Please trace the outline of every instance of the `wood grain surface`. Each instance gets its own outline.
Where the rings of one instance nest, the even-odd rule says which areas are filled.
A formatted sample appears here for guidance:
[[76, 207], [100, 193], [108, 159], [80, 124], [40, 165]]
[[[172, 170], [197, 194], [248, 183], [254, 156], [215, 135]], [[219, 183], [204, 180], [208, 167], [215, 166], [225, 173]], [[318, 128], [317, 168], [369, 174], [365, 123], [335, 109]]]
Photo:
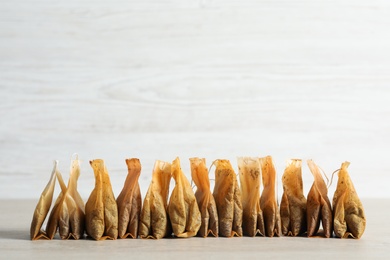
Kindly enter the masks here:
[[[360, 0], [323, 1], [317, 0], [271, 1], [86, 1], [13, 0], [0, 3], [0, 198], [38, 198], [50, 175], [53, 159], [59, 159], [61, 172], [67, 179], [72, 153], [77, 152], [83, 161], [79, 189], [85, 199], [94, 185], [93, 172], [87, 161], [97, 158], [105, 159], [112, 180], [115, 196], [119, 194], [127, 173], [125, 158], [139, 157], [143, 168], [140, 180], [141, 190], [144, 195], [150, 181], [155, 159], [170, 161], [180, 155], [184, 172], [190, 177], [188, 157], [206, 157], [208, 165], [216, 158], [229, 158], [237, 170], [236, 156], [273, 156], [279, 176], [283, 173], [286, 160], [290, 158], [312, 159], [330, 175], [345, 160], [351, 161], [350, 172], [360, 197], [388, 197], [390, 128], [390, 1], [381, 0], [366, 1]], [[309, 190], [313, 179], [306, 165], [303, 176], [305, 193]]]

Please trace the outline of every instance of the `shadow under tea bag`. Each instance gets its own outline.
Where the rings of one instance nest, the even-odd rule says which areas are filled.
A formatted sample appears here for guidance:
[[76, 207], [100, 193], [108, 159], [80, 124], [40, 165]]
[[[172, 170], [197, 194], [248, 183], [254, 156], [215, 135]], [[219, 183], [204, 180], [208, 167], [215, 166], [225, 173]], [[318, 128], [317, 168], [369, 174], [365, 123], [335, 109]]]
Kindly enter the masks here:
[[253, 237], [259, 234], [263, 236], [265, 235], [263, 215], [260, 205], [260, 188], [261, 178], [260, 165], [259, 158], [255, 157], [237, 157], [238, 165], [240, 182], [241, 186], [242, 208], [242, 229], [244, 235]]
[[277, 195], [275, 191], [276, 179], [276, 173], [274, 165], [271, 156], [266, 156], [268, 157], [260, 158], [262, 173], [263, 186], [264, 188], [261, 195], [260, 204], [263, 214], [265, 230], [265, 235], [269, 237], [277, 236], [281, 236], [281, 222], [278, 204], [277, 201]]
[[171, 172], [176, 184], [172, 192], [168, 206], [168, 212], [172, 227], [173, 232], [175, 236], [184, 238], [191, 237], [196, 235], [201, 225], [201, 216], [198, 205], [196, 201], [195, 195], [189, 182], [182, 171], [179, 158], [176, 158], [172, 163]]
[[331, 205], [327, 194], [328, 190], [326, 185], [324, 181], [319, 168], [312, 160], [308, 160], [307, 162], [310, 169], [314, 177], [314, 182], [308, 194], [307, 199], [307, 233], [308, 237], [315, 236], [318, 232], [321, 221], [324, 231], [324, 235], [327, 239], [332, 236], [333, 226], [333, 221]]
[[77, 190], [77, 183], [80, 173], [80, 165], [77, 155], [76, 159], [71, 161], [71, 171], [67, 188], [64, 182], [61, 173], [57, 170], [57, 178], [61, 188], [61, 192], [59, 195], [51, 212], [46, 229], [47, 236], [52, 240], [58, 228], [61, 239], [67, 239], [71, 238], [76, 239], [82, 238], [84, 234], [84, 225], [85, 221], [84, 204]]
[[95, 186], [85, 206], [86, 214], [86, 231], [89, 236], [96, 240], [117, 239], [118, 235], [118, 215], [117, 206], [112, 189], [109, 176], [103, 160], [97, 159], [90, 162], [92, 169], [93, 167], [95, 178]]
[[30, 240], [37, 240], [41, 238], [48, 239], [45, 232], [41, 230], [44, 221], [50, 209], [53, 197], [56, 179], [56, 174], [58, 165], [58, 161], [54, 161], [54, 166], [49, 181], [46, 186], [41, 195], [34, 212], [30, 230]]
[[214, 237], [218, 237], [218, 215], [215, 201], [210, 189], [210, 183], [208, 175], [208, 171], [205, 159], [195, 158], [190, 158], [191, 172], [192, 178], [197, 188], [195, 195], [201, 214], [201, 226], [198, 232], [198, 236], [206, 237], [210, 234], [214, 236]]
[[154, 165], [151, 183], [146, 194], [141, 212], [138, 233], [141, 238], [146, 238], [159, 239], [167, 236], [171, 234], [171, 229], [167, 211], [167, 205], [171, 175], [171, 165], [170, 163], [157, 160]]
[[336, 190], [333, 197], [334, 226], [334, 231], [336, 236], [341, 238], [345, 238], [350, 237], [359, 239], [363, 235], [365, 228], [366, 224], [366, 220], [364, 211], [363, 206], [356, 192], [353, 184], [348, 173], [347, 169], [350, 163], [349, 162], [345, 162], [341, 164], [341, 168], [338, 174], [338, 181]]
[[303, 235], [306, 231], [306, 199], [303, 193], [303, 188], [301, 168], [302, 161], [299, 159], [294, 159], [289, 161], [282, 178], [284, 192], [283, 193], [281, 203], [280, 212], [282, 227], [282, 231], [283, 235], [292, 236]]
[[140, 217], [142, 201], [138, 180], [140, 175], [141, 169], [141, 165], [139, 159], [135, 158], [130, 159], [126, 159], [126, 163], [128, 168], [128, 173], [125, 181], [124, 186], [120, 194], [117, 199], [118, 213], [118, 234], [120, 238], [125, 238], [129, 236], [132, 238], [137, 238], [138, 234], [138, 226]]
[[241, 236], [243, 235], [242, 226], [242, 218], [243, 214], [241, 196], [240, 188], [239, 188], [236, 175], [229, 161], [221, 159], [213, 162], [216, 167], [215, 172], [215, 185], [213, 195], [217, 206], [219, 227], [219, 235], [224, 237]]

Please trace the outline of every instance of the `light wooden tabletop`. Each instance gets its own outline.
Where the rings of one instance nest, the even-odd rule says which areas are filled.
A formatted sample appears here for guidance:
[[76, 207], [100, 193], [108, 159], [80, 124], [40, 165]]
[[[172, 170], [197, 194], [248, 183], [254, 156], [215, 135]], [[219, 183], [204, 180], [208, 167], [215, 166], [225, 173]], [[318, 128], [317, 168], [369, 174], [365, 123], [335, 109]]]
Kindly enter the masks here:
[[[352, 253], [359, 257], [388, 252], [388, 235], [382, 229], [386, 225], [381, 206], [373, 200], [368, 200], [368, 230], [362, 240], [272, 239], [165, 240], [156, 242], [134, 241], [120, 241], [103, 243], [54, 241], [34, 243], [23, 240], [32, 209], [49, 177], [54, 159], [60, 160], [60, 170], [67, 180], [71, 155], [76, 152], [82, 161], [79, 191], [85, 200], [94, 186], [93, 172], [87, 161], [97, 158], [105, 159], [115, 195], [119, 194], [127, 173], [125, 158], [140, 157], [142, 168], [140, 183], [143, 196], [151, 180], [152, 168], [155, 160], [172, 161], [177, 155], [181, 158], [183, 170], [190, 177], [188, 157], [206, 157], [208, 166], [217, 158], [229, 159], [237, 171], [236, 156], [273, 156], [279, 179], [289, 158], [313, 159], [329, 175], [345, 161], [351, 161], [350, 174], [360, 197], [364, 199], [390, 199], [389, 183], [390, 109], [390, 2], [383, 0], [356, 0], [322, 1], [302, 0], [248, 1], [244, 0], [220, 1], [205, 0], [193, 1], [51, 1], [47, 0], [33, 1], [13, 0], [0, 3], [0, 189], [1, 206], [9, 211], [1, 210], [1, 250], [15, 256], [45, 256], [48, 247], [63, 253], [77, 244], [91, 249], [83, 254], [96, 256], [109, 245], [129, 252], [157, 245], [155, 251], [181, 255], [175, 250], [202, 250], [207, 244], [210, 255], [221, 249], [226, 257], [232, 245], [240, 245], [238, 251], [245, 255], [251, 250], [265, 250], [271, 255], [282, 250], [283, 245], [290, 245], [290, 254], [305, 249], [310, 256], [317, 257], [317, 247], [323, 247], [322, 255], [342, 254]], [[306, 195], [314, 179], [305, 164], [303, 173], [304, 191]], [[335, 187], [334, 183], [328, 193], [332, 195]], [[23, 221], [20, 226], [13, 219]], [[155, 252], [144, 250], [145, 255]], [[279, 182], [279, 198], [282, 189]]]
[[48, 240], [29, 241], [29, 231], [32, 215], [36, 202], [32, 200], [0, 200], [0, 250], [2, 259], [35, 259], [50, 258], [63, 259], [78, 258], [87, 259], [114, 258], [118, 259], [128, 257], [139, 259], [151, 258], [166, 259], [179, 258], [192, 259], [219, 258], [235, 259], [239, 258], [247, 259], [255, 257], [283, 259], [287, 258], [292, 259], [343, 259], [347, 258], [362, 259], [371, 259], [382, 258], [387, 259], [390, 253], [390, 229], [386, 222], [389, 216], [390, 200], [379, 200], [369, 199], [363, 201], [367, 217], [367, 226], [365, 232], [360, 240], [331, 238], [280, 237], [269, 238], [265, 237], [219, 238], [201, 238], [197, 237], [185, 239], [178, 238], [155, 240], [131, 239], [121, 239], [113, 241], [96, 241], [87, 239], [79, 240], [60, 240], [58, 236], [53, 240]]

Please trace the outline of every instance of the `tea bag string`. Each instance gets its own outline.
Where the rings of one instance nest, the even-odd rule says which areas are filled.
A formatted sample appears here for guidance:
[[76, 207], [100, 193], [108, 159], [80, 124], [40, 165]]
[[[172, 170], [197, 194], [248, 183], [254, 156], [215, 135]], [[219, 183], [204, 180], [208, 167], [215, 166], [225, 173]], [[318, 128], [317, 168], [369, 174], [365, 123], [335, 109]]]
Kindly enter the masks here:
[[79, 160], [79, 156], [78, 153], [73, 153], [71, 156], [71, 160]]
[[332, 175], [331, 180], [329, 186], [328, 184], [328, 188], [331, 186], [333, 179], [335, 173], [341, 170], [341, 168], [336, 170], [332, 173]]
[[[210, 166], [208, 170], [208, 176], [210, 173], [210, 171], [216, 160], [214, 160]], [[194, 189], [196, 187], [192, 178], [191, 179], [191, 188]], [[209, 178], [210, 181], [215, 181], [215, 179], [211, 179]]]
[[[210, 166], [208, 170], [208, 176], [210, 174], [212, 166], [215, 166], [215, 162], [219, 159], [215, 159]], [[214, 177], [213, 179], [209, 178], [210, 181], [214, 181], [215, 183], [215, 181]]]
[[[329, 182], [329, 178], [327, 176], [325, 172], [321, 167], [317, 166], [320, 170], [323, 176], [325, 177], [326, 181], [327, 188], [331, 187], [330, 186]], [[333, 175], [332, 176], [333, 178]]]

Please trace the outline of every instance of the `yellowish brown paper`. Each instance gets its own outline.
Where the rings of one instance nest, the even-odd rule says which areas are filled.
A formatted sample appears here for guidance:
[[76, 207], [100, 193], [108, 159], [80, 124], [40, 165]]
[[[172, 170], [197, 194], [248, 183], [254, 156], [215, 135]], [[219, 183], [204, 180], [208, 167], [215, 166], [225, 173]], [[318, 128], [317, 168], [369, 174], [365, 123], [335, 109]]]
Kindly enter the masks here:
[[303, 235], [306, 231], [307, 226], [306, 223], [306, 198], [304, 197], [303, 190], [302, 174], [301, 169], [302, 161], [299, 159], [294, 159], [289, 161], [282, 178], [283, 188], [284, 191], [282, 197], [280, 211], [281, 220], [282, 224], [282, 231], [283, 235], [288, 236], [294, 236]]
[[95, 178], [95, 186], [85, 206], [86, 216], [86, 231], [89, 236], [96, 240], [117, 239], [118, 235], [118, 215], [117, 206], [112, 189], [107, 169], [102, 159], [91, 160], [90, 162], [92, 169], [93, 167]]
[[141, 209], [142, 203], [142, 199], [139, 185], [138, 180], [140, 176], [141, 170], [141, 165], [139, 159], [135, 158], [130, 159], [126, 159], [127, 169], [128, 167], [128, 173], [125, 181], [124, 186], [120, 194], [117, 199], [118, 213], [118, 234], [120, 238], [127, 238], [125, 237], [137, 238], [138, 234], [138, 226], [140, 218]]
[[242, 222], [242, 229], [244, 235], [252, 237], [258, 235], [265, 236], [263, 213], [260, 206], [260, 196], [261, 174], [260, 163], [259, 158], [255, 157], [238, 157], [237, 162], [238, 160], [239, 175], [241, 187], [242, 207], [243, 211]]
[[181, 237], [183, 238], [192, 237], [196, 235], [201, 225], [201, 216], [197, 202], [193, 191], [189, 182], [182, 171], [179, 158], [176, 158], [172, 163], [171, 172], [176, 184], [172, 192], [168, 206], [168, 212], [172, 227], [173, 232], [176, 237]]
[[144, 200], [141, 212], [138, 233], [141, 238], [147, 239], [160, 239], [171, 235], [171, 227], [167, 211], [169, 188], [171, 177], [171, 165], [170, 163], [157, 160], [154, 165], [152, 180]]
[[197, 187], [195, 194], [196, 199], [201, 213], [201, 226], [198, 232], [198, 236], [206, 237], [210, 234], [215, 237], [218, 237], [218, 215], [215, 201], [210, 189], [210, 181], [208, 175], [208, 170], [206, 166], [206, 162], [204, 158], [190, 158], [191, 171], [191, 175], [194, 182]]
[[323, 236], [327, 238], [332, 237], [333, 227], [333, 220], [331, 204], [327, 194], [328, 190], [319, 168], [312, 160], [308, 160], [307, 162], [310, 169], [314, 177], [314, 181], [312, 186], [308, 194], [307, 199], [307, 233], [308, 237], [317, 236], [321, 221], [323, 228]]
[[56, 177], [56, 173], [58, 170], [58, 161], [54, 161], [54, 165], [49, 181], [44, 189], [36, 206], [33, 216], [30, 229], [30, 239], [32, 240], [45, 239], [49, 239], [47, 236], [45, 231], [41, 230], [41, 228], [46, 217], [49, 212], [52, 202], [55, 187]]
[[260, 204], [263, 214], [265, 230], [265, 235], [269, 237], [277, 236], [281, 236], [281, 222], [278, 204], [277, 201], [277, 195], [275, 191], [275, 188], [277, 184], [276, 179], [276, 172], [271, 155], [266, 157], [260, 158], [262, 173], [263, 186], [264, 188], [261, 195]]
[[242, 227], [243, 213], [242, 205], [240, 188], [238, 184], [236, 175], [231, 165], [229, 160], [218, 159], [213, 162], [216, 168], [215, 171], [215, 184], [213, 194], [216, 204], [218, 213], [219, 231], [219, 235], [224, 237], [241, 236], [243, 235]]
[[341, 238], [345, 238], [350, 237], [358, 239], [362, 236], [365, 230], [366, 224], [366, 219], [363, 206], [357, 194], [348, 172], [349, 162], [345, 162], [341, 164], [341, 168], [338, 174], [338, 181], [336, 190], [333, 197], [334, 226], [334, 231], [336, 236]]

